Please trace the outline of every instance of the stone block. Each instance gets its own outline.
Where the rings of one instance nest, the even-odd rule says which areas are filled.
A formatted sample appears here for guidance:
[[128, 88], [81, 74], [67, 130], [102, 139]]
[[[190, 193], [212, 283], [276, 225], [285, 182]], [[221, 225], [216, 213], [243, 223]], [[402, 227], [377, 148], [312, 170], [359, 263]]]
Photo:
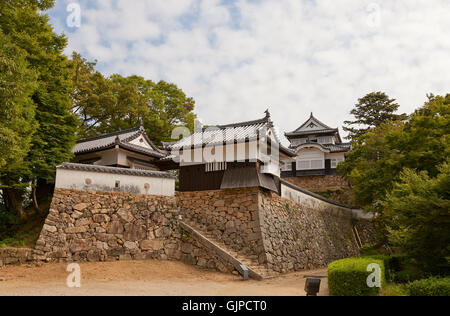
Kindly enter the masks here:
[[185, 254], [191, 254], [193, 250], [193, 245], [190, 243], [183, 243], [182, 246], [181, 251]]
[[45, 231], [51, 232], [52, 233], [57, 232], [57, 228], [55, 226], [51, 226], [46, 224], [44, 224], [43, 229]]
[[110, 217], [104, 214], [97, 214], [93, 216], [93, 221], [97, 223], [101, 223], [108, 222], [110, 221]]
[[89, 205], [85, 203], [82, 203], [75, 205], [73, 208], [74, 211], [78, 211], [80, 212], [86, 209]]
[[164, 241], [162, 240], [145, 240], [140, 243], [140, 248], [143, 250], [147, 250], [158, 251], [164, 248]]

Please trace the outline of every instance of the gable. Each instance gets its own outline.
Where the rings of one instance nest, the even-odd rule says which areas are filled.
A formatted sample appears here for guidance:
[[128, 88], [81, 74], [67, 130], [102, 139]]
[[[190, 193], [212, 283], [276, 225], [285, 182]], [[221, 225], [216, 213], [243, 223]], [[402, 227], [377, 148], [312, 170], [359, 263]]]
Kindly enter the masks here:
[[304, 132], [321, 130], [330, 129], [330, 127], [322, 123], [313, 117], [311, 117], [308, 121], [304, 123], [301, 127], [296, 130], [295, 132]]
[[139, 146], [142, 147], [149, 149], [155, 149], [148, 141], [144, 135], [143, 134], [139, 135], [135, 138], [127, 142], [133, 145]]

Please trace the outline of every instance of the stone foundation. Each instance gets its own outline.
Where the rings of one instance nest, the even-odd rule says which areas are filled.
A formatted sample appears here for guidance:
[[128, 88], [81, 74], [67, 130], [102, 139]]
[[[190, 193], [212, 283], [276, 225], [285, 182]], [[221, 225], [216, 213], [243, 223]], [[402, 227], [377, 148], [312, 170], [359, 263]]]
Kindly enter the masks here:
[[262, 234], [265, 251], [269, 268], [277, 272], [286, 273], [286, 272], [325, 267], [333, 261], [359, 255], [359, 248], [352, 230], [352, 215], [351, 211], [336, 209], [315, 209], [295, 203], [270, 192], [261, 192], [259, 209], [262, 227]]
[[348, 190], [350, 189], [348, 183], [341, 177], [337, 175], [326, 175], [324, 176], [311, 176], [297, 177], [285, 178], [283, 179], [295, 185], [305, 189], [312, 192], [319, 193], [331, 191]]
[[88, 261], [144, 260], [149, 259], [180, 261], [203, 268], [218, 270], [224, 272], [233, 272], [233, 268], [224, 262], [206, 247], [188, 236], [180, 229], [179, 222], [180, 213], [177, 206], [177, 199], [173, 197], [153, 196], [122, 193], [113, 193], [56, 189], [53, 198], [49, 214], [47, 218], [34, 251], [35, 260], [46, 261], [81, 262]]
[[258, 208], [259, 188], [247, 188], [245, 189], [233, 189], [213, 191], [190, 192], [178, 193], [178, 203], [184, 218], [191, 222], [194, 222], [202, 226], [206, 226], [207, 231], [213, 232], [214, 236], [221, 242], [228, 246], [235, 251], [244, 253], [247, 255], [255, 255], [260, 256], [264, 254], [264, 250], [262, 242]]
[[60, 259], [68, 261], [110, 261], [122, 259], [181, 259], [181, 254], [179, 241], [181, 236], [177, 227], [177, 218], [178, 214], [175, 197], [149, 196], [121, 193], [102, 193], [91, 191], [80, 191], [57, 189], [54, 194], [49, 214], [35, 248], [35, 253], [38, 259]]
[[377, 245], [380, 243], [380, 239], [377, 233], [376, 227], [374, 223], [374, 221], [364, 220], [359, 220], [355, 222], [355, 226], [357, 230], [359, 237], [361, 241], [362, 245], [373, 245], [371, 246]]
[[[76, 262], [88, 261], [143, 260], [148, 259], [177, 260], [204, 268], [233, 273], [235, 267], [215, 253], [213, 249], [181, 228], [179, 220], [196, 223], [216, 239], [234, 251], [256, 259], [259, 264], [267, 266], [270, 270], [282, 273], [323, 267], [334, 260], [358, 255], [359, 251], [353, 229], [352, 210], [327, 204], [313, 196], [308, 196], [314, 203], [304, 203], [300, 205], [260, 188], [178, 193], [176, 197], [151, 196], [122, 193], [109, 193], [56, 189], [49, 213], [34, 252], [35, 260]], [[368, 229], [367, 236], [360, 232], [366, 240], [371, 233]]]
[[34, 261], [33, 260], [33, 251], [32, 249], [22, 248], [0, 248], [0, 267], [8, 265], [23, 264]]

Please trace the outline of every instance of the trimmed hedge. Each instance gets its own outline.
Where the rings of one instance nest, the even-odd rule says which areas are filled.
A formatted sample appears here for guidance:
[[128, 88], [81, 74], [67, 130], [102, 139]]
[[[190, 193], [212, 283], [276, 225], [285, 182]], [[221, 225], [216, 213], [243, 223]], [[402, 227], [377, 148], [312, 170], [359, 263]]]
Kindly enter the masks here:
[[450, 277], [445, 278], [432, 278], [420, 280], [413, 282], [408, 285], [408, 291], [410, 296], [450, 296]]
[[401, 254], [398, 254], [394, 255], [378, 255], [367, 257], [368, 258], [374, 259], [383, 260], [385, 267], [385, 276], [386, 280], [390, 282], [397, 281], [396, 279], [398, 274], [402, 272], [407, 264], [408, 258], [406, 255]]
[[[350, 258], [337, 261], [330, 264], [328, 268], [328, 281], [329, 291], [331, 296], [377, 296], [386, 282], [385, 277], [385, 260], [377, 258], [367, 257], [363, 257], [359, 258]], [[367, 284], [367, 279], [372, 272], [373, 271], [367, 271], [368, 266], [373, 263], [378, 264], [381, 269], [381, 288], [370, 288]]]

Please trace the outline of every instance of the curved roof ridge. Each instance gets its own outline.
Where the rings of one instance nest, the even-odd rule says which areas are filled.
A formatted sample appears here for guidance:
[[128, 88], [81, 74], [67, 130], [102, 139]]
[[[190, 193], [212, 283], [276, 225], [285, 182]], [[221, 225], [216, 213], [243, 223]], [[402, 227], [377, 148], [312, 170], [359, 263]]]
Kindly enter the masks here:
[[78, 144], [87, 142], [101, 139], [120, 135], [129, 133], [134, 132], [140, 132], [141, 128], [141, 126], [139, 126], [133, 128], [116, 132], [111, 133], [107, 133], [92, 137], [79, 139], [76, 143]]
[[230, 124], [226, 125], [218, 125], [217, 127], [221, 129], [236, 127], [239, 127], [253, 125], [263, 124], [271, 122], [270, 117], [270, 113], [268, 116], [267, 114], [264, 118], [256, 120]]

